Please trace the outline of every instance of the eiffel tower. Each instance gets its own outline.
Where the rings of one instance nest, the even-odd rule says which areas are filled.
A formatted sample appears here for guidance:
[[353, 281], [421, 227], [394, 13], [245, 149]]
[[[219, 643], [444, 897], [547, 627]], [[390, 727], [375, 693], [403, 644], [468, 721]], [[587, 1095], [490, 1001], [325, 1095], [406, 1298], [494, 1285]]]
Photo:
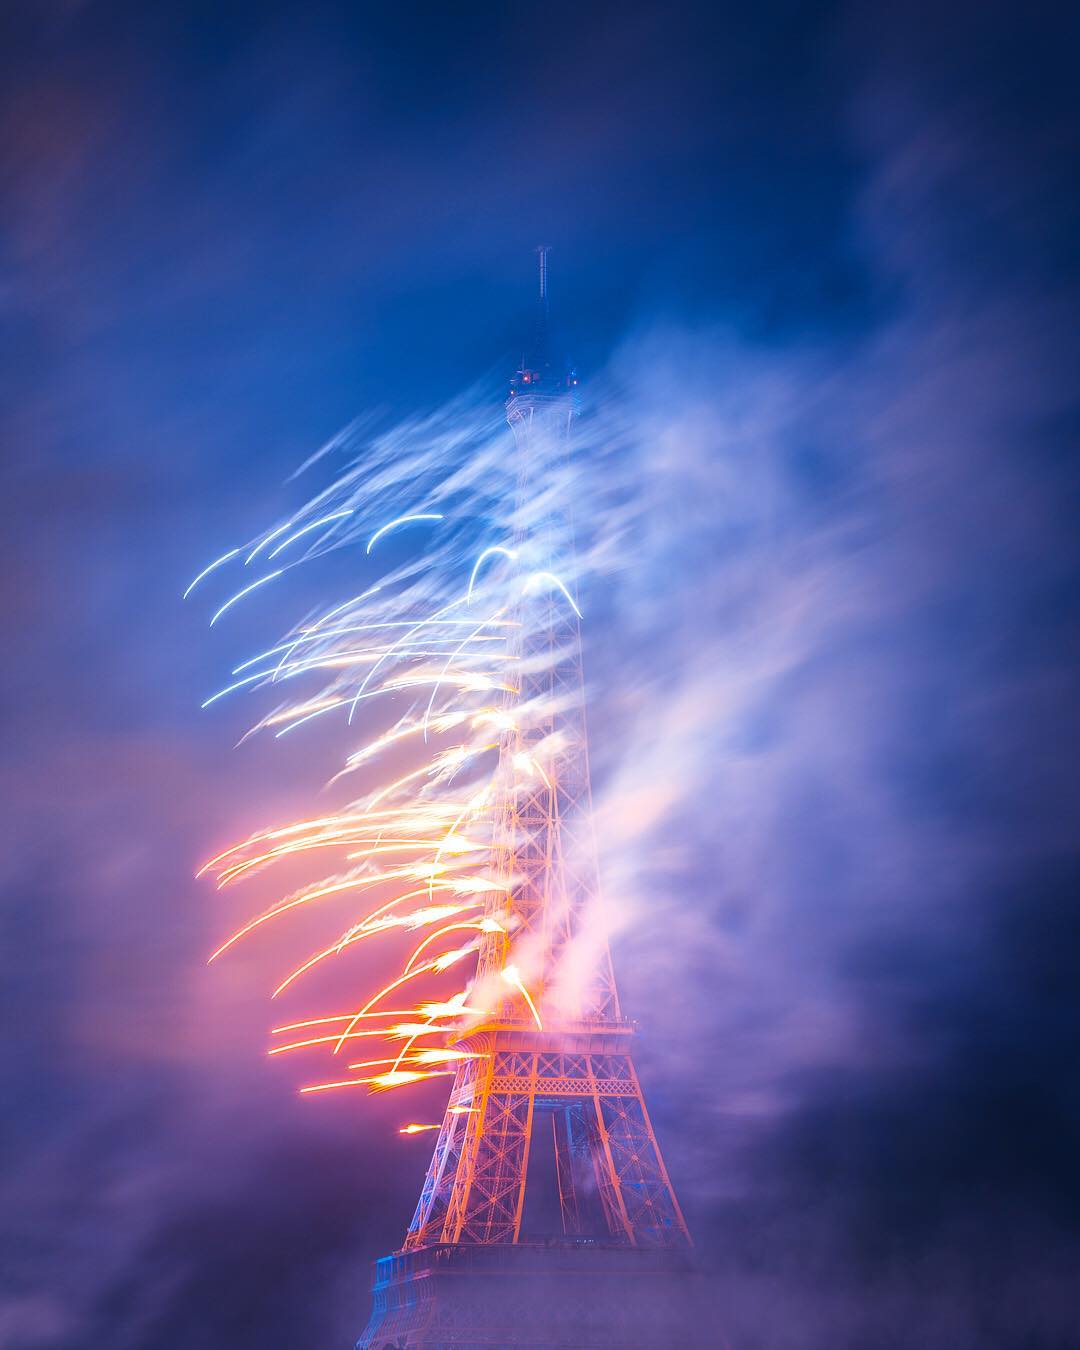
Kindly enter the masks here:
[[[508, 886], [488, 905], [501, 930], [485, 935], [478, 961], [477, 982], [505, 990], [491, 1013], [452, 1042], [476, 1056], [460, 1062], [420, 1199], [401, 1250], [375, 1263], [374, 1312], [356, 1350], [505, 1346], [638, 1348], [712, 1344], [688, 1322], [696, 1288], [690, 1238], [655, 1137], [632, 1059], [633, 1026], [622, 1016], [606, 940], [599, 922], [600, 892], [593, 836], [579, 613], [571, 588], [553, 581], [573, 541], [567, 503], [544, 504], [570, 454], [577, 377], [552, 359], [548, 326], [547, 248], [540, 248], [537, 325], [532, 350], [512, 379], [506, 407], [518, 454], [518, 553], [553, 580], [520, 600], [515, 729], [503, 742], [494, 859]], [[523, 757], [544, 766], [543, 774], [514, 774]], [[526, 975], [516, 984], [498, 979], [508, 968]]]

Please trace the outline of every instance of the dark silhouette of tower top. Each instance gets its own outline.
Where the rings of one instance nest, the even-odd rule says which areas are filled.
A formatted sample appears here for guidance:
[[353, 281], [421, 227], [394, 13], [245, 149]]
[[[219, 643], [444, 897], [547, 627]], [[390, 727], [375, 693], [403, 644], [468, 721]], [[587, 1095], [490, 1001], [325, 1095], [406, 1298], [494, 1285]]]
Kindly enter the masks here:
[[549, 276], [548, 256], [551, 250], [546, 244], [535, 249], [538, 259], [538, 288], [532, 344], [510, 382], [510, 401], [525, 396], [542, 398], [564, 396], [577, 386], [577, 374], [564, 363], [553, 358], [550, 327]]

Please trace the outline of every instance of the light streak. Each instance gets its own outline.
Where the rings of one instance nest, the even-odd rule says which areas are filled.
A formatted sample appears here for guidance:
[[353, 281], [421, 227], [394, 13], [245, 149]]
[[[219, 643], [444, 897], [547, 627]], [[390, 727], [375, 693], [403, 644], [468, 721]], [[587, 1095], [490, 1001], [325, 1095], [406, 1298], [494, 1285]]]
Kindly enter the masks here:
[[186, 600], [191, 593], [202, 580], [222, 564], [239, 554], [240, 548], [234, 548], [212, 562], [199, 573], [191, 582], [183, 593], [182, 598]]
[[443, 514], [433, 513], [422, 513], [401, 516], [380, 527], [370, 538], [365, 551], [369, 556], [375, 543], [388, 532], [403, 524], [425, 520], [440, 521], [444, 519]]
[[489, 557], [495, 554], [500, 554], [511, 560], [517, 560], [517, 551], [496, 545], [486, 548], [478, 557], [472, 570], [466, 595], [466, 599], [471, 601], [477, 574], [484, 561]]
[[434, 1048], [420, 1051], [411, 1056], [408, 1062], [420, 1064], [430, 1064], [455, 1062], [487, 1057], [477, 1052], [471, 1052], [449, 1048]]
[[275, 733], [275, 740], [280, 738], [299, 727], [341, 705], [344, 701], [343, 699], [327, 700], [318, 708], [295, 720], [290, 722], [279, 731]]
[[405, 964], [405, 973], [410, 972], [420, 954], [431, 944], [450, 932], [470, 930], [479, 932], [493, 930], [484, 930], [483, 921], [448, 925], [432, 934], [421, 942], [413, 951]]
[[521, 978], [518, 968], [513, 965], [508, 965], [500, 972], [503, 979], [519, 991], [524, 997], [539, 1030], [543, 1031], [543, 1024], [532, 999]]
[[[272, 1028], [270, 1034], [282, 1034], [290, 1031], [318, 1025], [329, 1025], [335, 1023], [349, 1021], [353, 1014], [342, 1014], [325, 1017], [306, 1019]], [[402, 1016], [408, 1015], [408, 1010], [382, 1010], [367, 1015], [372, 1018]]]
[[292, 707], [266, 717], [259, 725], [261, 729], [279, 725], [283, 722], [291, 722], [299, 716], [303, 716], [309, 712], [326, 710], [340, 705], [343, 701], [340, 697], [318, 698]]
[[431, 1077], [450, 1076], [455, 1071], [433, 1070], [428, 1070], [421, 1072], [399, 1070], [377, 1075], [369, 1081], [373, 1084], [375, 1090], [383, 1091]]
[[290, 520], [275, 529], [265, 536], [254, 547], [245, 559], [245, 566], [251, 563], [263, 548], [291, 528], [293, 522]]
[[272, 550], [268, 556], [268, 560], [271, 560], [297, 540], [321, 526], [349, 516], [353, 514], [352, 509], [339, 511], [323, 517], [303, 527], [290, 536]]
[[301, 1095], [341, 1088], [361, 1086], [374, 1084], [385, 1089], [418, 1081], [432, 1075], [409, 1071], [400, 1071], [393, 1073], [380, 1075], [364, 1079], [350, 1079], [311, 1085], [300, 1089]]
[[552, 785], [547, 775], [538, 763], [530, 756], [523, 752], [518, 752], [511, 757], [515, 768], [530, 775], [534, 774], [539, 777], [546, 787], [550, 790]]
[[282, 574], [283, 569], [278, 569], [273, 572], [264, 576], [241, 590], [220, 607], [210, 620], [210, 627], [214, 626], [219, 618], [241, 599], [256, 589], [275, 579]]
[[566, 586], [558, 576], [549, 571], [540, 571], [532, 574], [527, 580], [523, 589], [523, 593], [527, 593], [535, 588], [538, 583], [546, 581], [560, 590], [579, 619], [583, 617], [581, 612]]
[[242, 678], [211, 696], [200, 705], [200, 709], [205, 709], [235, 690], [248, 685], [260, 679], [265, 677], [265, 672], [258, 672], [252, 675]]
[[[401, 1023], [390, 1027], [349, 1033], [347, 1040], [377, 1037], [388, 1039], [406, 1039], [410, 1043], [422, 1035], [445, 1035], [445, 1028], [426, 1023]], [[299, 1041], [277, 1044], [267, 1051], [268, 1057], [293, 1051], [336, 1042], [338, 1038], [337, 1033], [312, 1037]], [[310, 1023], [294, 1024], [299, 1027], [314, 1024]], [[277, 1028], [276, 1031], [283, 1031], [290, 1028]]]
[[440, 1003], [431, 1003], [419, 1005], [418, 1011], [425, 1016], [432, 1018], [446, 1017], [453, 1018], [463, 1015], [478, 1015], [482, 1013], [482, 1009], [469, 1007], [466, 1002], [467, 996], [463, 991], [450, 1000]]

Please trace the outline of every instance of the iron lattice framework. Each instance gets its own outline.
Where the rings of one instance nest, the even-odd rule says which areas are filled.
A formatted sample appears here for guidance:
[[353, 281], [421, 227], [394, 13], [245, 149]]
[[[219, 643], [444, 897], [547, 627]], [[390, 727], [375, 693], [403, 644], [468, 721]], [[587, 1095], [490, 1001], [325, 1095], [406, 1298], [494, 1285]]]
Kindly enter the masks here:
[[[585, 1245], [672, 1255], [690, 1248], [689, 1235], [658, 1147], [631, 1058], [632, 1027], [623, 1019], [599, 911], [600, 893], [592, 820], [579, 614], [569, 596], [553, 586], [524, 595], [519, 605], [517, 730], [504, 741], [495, 854], [506, 887], [487, 906], [504, 931], [484, 936], [477, 978], [491, 984], [510, 961], [522, 963], [543, 1030], [522, 996], [510, 987], [490, 1017], [453, 1043], [477, 1055], [460, 1063], [421, 1194], [399, 1258], [410, 1257], [413, 1283], [425, 1250], [444, 1267], [473, 1246]], [[554, 375], [546, 351], [546, 264], [541, 251], [541, 318], [534, 355], [515, 376], [506, 408], [519, 456], [519, 534], [514, 547], [542, 570], [551, 567], [555, 548], [565, 557], [573, 535], [565, 506], [534, 509], [567, 461], [574, 411], [573, 376]], [[477, 1331], [479, 1314], [466, 1303], [403, 1295], [390, 1266], [376, 1281], [376, 1313], [359, 1347], [384, 1346], [392, 1335], [408, 1346], [506, 1344]], [[524, 1222], [531, 1153], [542, 1130], [550, 1130], [561, 1233], [532, 1233]], [[544, 765], [544, 773], [522, 778], [511, 771], [522, 755]], [[572, 1344], [625, 1344], [600, 1337]]]

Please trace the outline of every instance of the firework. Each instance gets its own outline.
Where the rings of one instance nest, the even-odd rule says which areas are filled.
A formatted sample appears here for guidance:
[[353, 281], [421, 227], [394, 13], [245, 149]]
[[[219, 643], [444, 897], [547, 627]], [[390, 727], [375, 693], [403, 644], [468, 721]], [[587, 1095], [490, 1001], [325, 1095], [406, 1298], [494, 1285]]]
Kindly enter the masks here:
[[[564, 605], [581, 616], [570, 585], [558, 569], [559, 541], [546, 506], [517, 502], [505, 427], [457, 408], [364, 445], [344, 473], [297, 514], [213, 560], [188, 586], [183, 596], [214, 594], [209, 622], [216, 626], [242, 605], [288, 605], [290, 574], [334, 549], [351, 549], [363, 584], [351, 598], [331, 597], [325, 608], [299, 622], [273, 645], [233, 667], [229, 680], [202, 702], [207, 709], [236, 694], [263, 702], [249, 735], [285, 736], [330, 717], [338, 719], [340, 755], [327, 774], [329, 788], [345, 797], [334, 809], [295, 821], [275, 822], [218, 852], [199, 871], [230, 891], [254, 875], [305, 865], [311, 874], [223, 937], [209, 961], [223, 960], [240, 941], [256, 941], [267, 926], [289, 926], [297, 940], [297, 958], [269, 992], [273, 999], [317, 985], [319, 975], [369, 941], [383, 943], [397, 967], [389, 978], [344, 1010], [274, 1026], [270, 1055], [324, 1055], [332, 1073], [299, 1089], [306, 1094], [359, 1086], [376, 1093], [443, 1077], [472, 1052], [455, 1047], [455, 1038], [515, 999], [541, 1027], [527, 949], [517, 950], [506, 897], [516, 881], [499, 863], [498, 824], [508, 802], [535, 780], [550, 786], [543, 745], [527, 739], [532, 709], [518, 697], [524, 635], [533, 606]], [[347, 916], [334, 940], [304, 950], [304, 916], [330, 908]], [[499, 979], [480, 980], [475, 958], [482, 943], [497, 944]], [[402, 1135], [434, 1128], [413, 1123]]]

